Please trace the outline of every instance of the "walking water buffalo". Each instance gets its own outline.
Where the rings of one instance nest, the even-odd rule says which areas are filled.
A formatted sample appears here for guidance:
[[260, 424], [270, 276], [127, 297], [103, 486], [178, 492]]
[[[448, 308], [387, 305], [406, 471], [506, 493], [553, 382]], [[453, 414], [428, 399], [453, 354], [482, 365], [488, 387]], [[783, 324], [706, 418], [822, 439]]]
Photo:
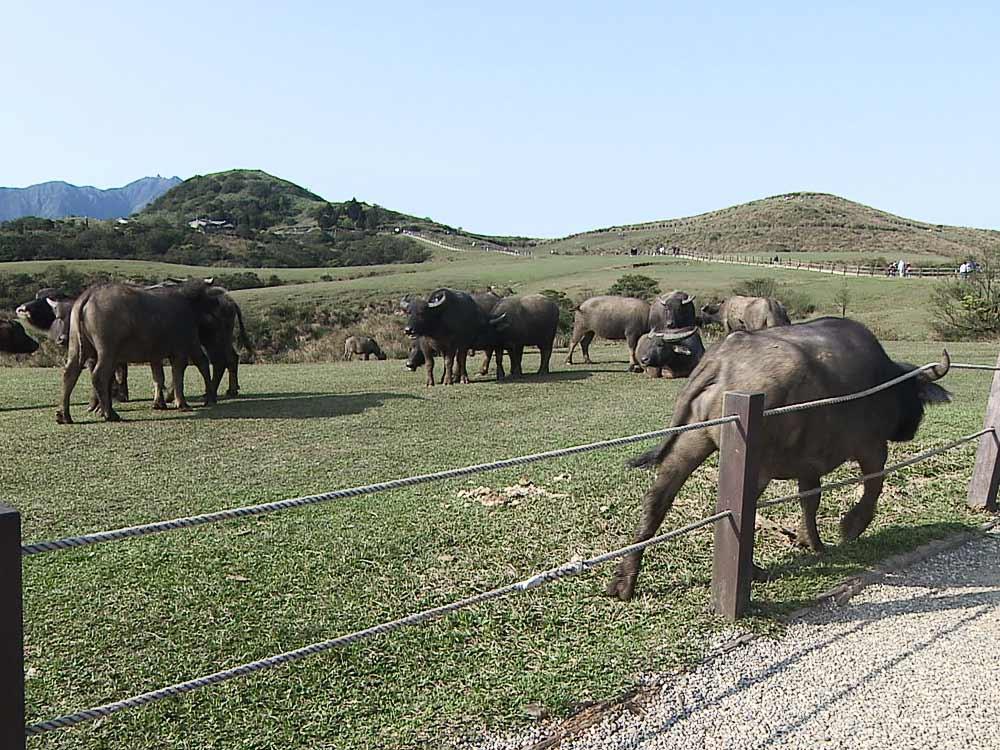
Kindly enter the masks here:
[[[442, 288], [431, 293], [427, 300], [402, 300], [400, 306], [408, 314], [408, 321], [404, 330], [411, 338], [424, 337], [434, 349], [443, 353], [445, 358], [445, 384], [451, 384], [457, 379], [464, 383], [469, 383], [466, 367], [466, 360], [470, 350], [495, 348], [498, 343], [495, 326], [503, 317], [484, 314], [470, 294], [450, 289]], [[427, 358], [428, 386], [433, 384], [432, 359]], [[498, 379], [503, 377], [502, 367], [498, 361], [497, 373]]]
[[[76, 298], [68, 296], [53, 288], [43, 288], [36, 293], [35, 299], [18, 306], [15, 311], [16, 315], [23, 320], [32, 328], [46, 333], [48, 338], [62, 348], [68, 347], [68, 334], [72, 308]], [[112, 397], [122, 402], [129, 402], [128, 375], [127, 363], [119, 363], [115, 369], [112, 385]], [[89, 411], [95, 411], [98, 407], [98, 401], [95, 393], [90, 402]]]
[[382, 351], [378, 344], [373, 338], [366, 336], [350, 336], [345, 340], [344, 351], [344, 360], [351, 361], [355, 355], [361, 356], [367, 362], [371, 355], [375, 355], [378, 360], [385, 360], [386, 356]]
[[639, 339], [649, 328], [648, 323], [650, 308], [649, 304], [638, 298], [608, 295], [592, 297], [586, 300], [576, 308], [569, 351], [566, 363], [573, 364], [572, 357], [578, 343], [583, 351], [585, 363], [590, 364], [589, 347], [595, 335], [611, 340], [626, 340], [630, 351], [630, 371], [643, 371], [637, 361], [635, 352]]
[[701, 310], [702, 322], [709, 322], [723, 325], [726, 334], [736, 331], [754, 331], [774, 327], [791, 325], [791, 321], [785, 308], [781, 302], [772, 298], [758, 297], [732, 296], [720, 305], [704, 305]]
[[69, 352], [63, 375], [62, 408], [57, 413], [58, 423], [72, 423], [68, 400], [87, 361], [94, 360], [92, 378], [101, 413], [108, 422], [121, 420], [110, 401], [110, 383], [115, 364], [119, 362], [149, 362], [153, 370], [158, 394], [163, 392], [162, 361], [169, 358], [171, 364], [176, 405], [178, 409], [189, 409], [184, 393], [183, 378], [187, 363], [194, 362], [206, 383], [205, 403], [215, 402], [211, 375], [199, 336], [200, 322], [218, 311], [221, 295], [210, 293], [211, 286], [196, 279], [168, 290], [148, 290], [125, 284], [112, 283], [95, 285], [84, 291], [73, 305], [69, 327]]
[[502, 320], [502, 325], [497, 326], [499, 341], [497, 356], [498, 379], [502, 373], [501, 353], [505, 349], [510, 358], [510, 378], [523, 377], [522, 364], [523, 353], [526, 346], [538, 346], [540, 354], [539, 374], [548, 374], [551, 355], [558, 326], [560, 310], [557, 304], [540, 293], [531, 295], [507, 297], [500, 301], [492, 311], [494, 317]]
[[29, 354], [35, 352], [39, 347], [38, 342], [31, 338], [17, 321], [7, 320], [0, 320], [0, 352], [18, 354]]
[[[764, 393], [766, 409], [862, 391], [914, 369], [912, 365], [891, 361], [874, 335], [860, 323], [840, 318], [820, 318], [809, 323], [731, 334], [707, 353], [676, 401], [671, 424], [675, 426], [722, 417], [724, 392]], [[759, 438], [762, 445], [756, 489], [759, 496], [772, 479], [797, 479], [800, 492], [818, 488], [822, 477], [849, 460], [857, 461], [863, 474], [873, 474], [885, 468], [889, 441], [908, 441], [914, 437], [924, 414], [925, 404], [947, 402], [951, 395], [933, 382], [948, 373], [949, 361], [945, 351], [942, 364], [900, 384], [862, 399], [764, 418]], [[634, 537], [638, 542], [654, 536], [685, 480], [718, 448], [720, 431], [715, 427], [670, 435], [660, 445], [629, 462], [634, 466], [659, 466], [656, 479], [644, 497], [642, 519]], [[843, 540], [854, 540], [871, 522], [884, 480], [880, 477], [865, 481], [863, 497], [841, 518], [840, 529]], [[642, 556], [640, 551], [623, 559], [607, 589], [607, 594], [625, 600], [632, 598]], [[799, 542], [817, 552], [825, 550], [815, 525], [819, 494], [800, 500], [802, 514], [798, 534]]]

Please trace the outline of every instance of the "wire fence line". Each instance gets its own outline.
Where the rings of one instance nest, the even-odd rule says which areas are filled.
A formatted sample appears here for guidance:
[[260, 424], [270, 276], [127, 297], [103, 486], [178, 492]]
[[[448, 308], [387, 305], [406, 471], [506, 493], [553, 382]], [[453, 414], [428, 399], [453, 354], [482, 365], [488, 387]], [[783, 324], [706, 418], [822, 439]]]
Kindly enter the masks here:
[[[22, 545], [22, 555], [27, 556], [143, 536], [240, 518], [248, 517], [407, 487], [425, 483], [455, 478], [571, 455], [638, 442], [697, 429], [702, 429], [736, 421], [735, 415], [653, 431], [645, 433], [454, 469], [273, 502], [222, 510], [204, 514], [79, 535]], [[764, 416], [771, 416], [841, 403], [870, 396], [942, 364], [934, 362], [926, 364], [900, 376], [860, 392], [764, 410]], [[951, 363], [950, 368], [996, 370], [994, 366], [962, 363]]]
[[568, 562], [560, 566], [543, 571], [521, 581], [483, 592], [443, 605], [431, 608], [358, 631], [263, 659], [247, 663], [208, 675], [168, 686], [111, 703], [27, 725], [25, 729], [26, 735], [32, 736], [98, 719], [119, 711], [144, 705], [290, 662], [397, 630], [441, 618], [459, 610], [516, 593], [521, 593], [569, 577], [578, 575], [591, 568], [665, 542], [731, 516], [727, 509], [658, 536], [583, 560]]
[[934, 456], [948, 451], [978, 438], [987, 433], [995, 432], [994, 428], [990, 427], [962, 437], [937, 447], [914, 455], [904, 460], [886, 467], [880, 471], [831, 483], [809, 490], [760, 502], [756, 505], [759, 509], [781, 504], [795, 500], [817, 495], [823, 492], [863, 483], [868, 480], [883, 476], [915, 464]]
[[26, 556], [165, 532], [233, 519], [254, 516], [341, 499], [350, 498], [442, 480], [455, 478], [633, 443], [674, 434], [716, 426], [737, 421], [739, 417], [732, 415], [719, 418], [581, 445], [421, 475], [338, 490], [320, 494], [249, 506], [111, 530], [22, 545], [22, 555]]

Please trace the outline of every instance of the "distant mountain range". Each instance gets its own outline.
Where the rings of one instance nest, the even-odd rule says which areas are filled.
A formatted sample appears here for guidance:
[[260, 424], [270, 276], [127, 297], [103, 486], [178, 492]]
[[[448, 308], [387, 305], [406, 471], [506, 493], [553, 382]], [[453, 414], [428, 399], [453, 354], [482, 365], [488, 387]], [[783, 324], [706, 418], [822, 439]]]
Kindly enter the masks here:
[[158, 176], [142, 178], [120, 188], [100, 189], [89, 186], [77, 186], [61, 181], [47, 182], [23, 188], [0, 188], [0, 222], [27, 216], [34, 216], [53, 219], [71, 216], [89, 217], [96, 219], [111, 219], [130, 216], [183, 181], [178, 177], [166, 178]]

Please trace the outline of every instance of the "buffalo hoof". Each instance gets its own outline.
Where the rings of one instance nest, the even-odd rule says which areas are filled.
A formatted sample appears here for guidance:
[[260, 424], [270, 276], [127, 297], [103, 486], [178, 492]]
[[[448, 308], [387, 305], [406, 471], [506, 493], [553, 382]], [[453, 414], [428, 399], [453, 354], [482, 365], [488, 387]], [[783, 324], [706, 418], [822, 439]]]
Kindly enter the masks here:
[[189, 412], [193, 410], [191, 406], [186, 402], [176, 405], [176, 410], [184, 412]]
[[72, 424], [73, 422], [72, 418], [67, 414], [60, 410], [56, 412], [56, 418], [57, 424]]
[[239, 397], [239, 389], [228, 389], [225, 395], [225, 398], [230, 399], [235, 399]]
[[607, 586], [605, 590], [605, 595], [612, 598], [616, 598], [624, 602], [630, 601], [633, 598], [636, 582], [637, 575], [623, 575], [616, 572], [611, 581]]
[[167, 406], [165, 402], [158, 402], [154, 401], [152, 405], [152, 410], [167, 410]]
[[120, 422], [123, 420], [118, 413], [111, 409], [105, 417], [105, 421], [110, 422]]
[[643, 367], [639, 365], [630, 365], [627, 371], [634, 373], [643, 373]]
[[214, 404], [218, 402], [218, 398], [214, 395], [210, 395], [206, 394], [202, 402], [206, 405]]
[[866, 518], [864, 514], [850, 511], [842, 517], [840, 523], [840, 534], [842, 541], [848, 542], [857, 539], [867, 528], [871, 520], [871, 514]]

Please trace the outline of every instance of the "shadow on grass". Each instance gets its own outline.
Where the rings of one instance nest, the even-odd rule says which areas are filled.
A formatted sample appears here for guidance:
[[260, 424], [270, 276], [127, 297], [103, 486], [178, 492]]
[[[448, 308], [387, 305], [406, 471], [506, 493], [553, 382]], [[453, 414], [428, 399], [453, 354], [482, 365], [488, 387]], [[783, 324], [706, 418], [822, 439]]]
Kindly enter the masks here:
[[195, 419], [303, 419], [328, 418], [360, 413], [368, 409], [380, 406], [388, 400], [409, 399], [422, 400], [419, 396], [397, 393], [374, 392], [353, 394], [317, 394], [307, 393], [281, 396], [249, 397], [232, 400], [223, 400], [212, 406], [198, 408], [191, 416]]
[[756, 613], [769, 617], [780, 616], [813, 604], [819, 587], [829, 587], [831, 579], [838, 582], [862, 572], [896, 555], [908, 552], [931, 541], [970, 530], [970, 526], [955, 522], [940, 522], [916, 526], [890, 526], [850, 542], [827, 546], [827, 554], [818, 555], [806, 550], [792, 550], [783, 562], [768, 568], [771, 583], [780, 588], [793, 582], [796, 588], [804, 589], [802, 596], [789, 599], [774, 599], [773, 595], [780, 595], [779, 591], [769, 591], [770, 585], [756, 586], [752, 601]]

